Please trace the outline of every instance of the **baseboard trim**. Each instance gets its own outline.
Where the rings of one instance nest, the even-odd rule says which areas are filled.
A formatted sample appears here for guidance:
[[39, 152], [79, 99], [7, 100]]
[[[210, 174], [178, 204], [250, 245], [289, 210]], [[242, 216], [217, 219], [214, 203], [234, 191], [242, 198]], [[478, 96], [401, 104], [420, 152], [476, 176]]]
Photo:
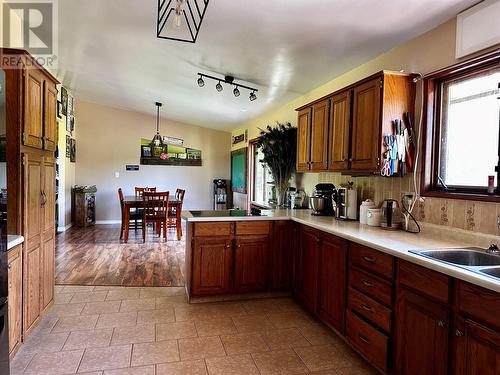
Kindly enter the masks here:
[[119, 224], [122, 222], [119, 220], [97, 220], [96, 223], [96, 225], [104, 225], [115, 224]]
[[73, 224], [71, 223], [63, 227], [59, 227], [57, 228], [57, 232], [64, 232], [71, 228]]

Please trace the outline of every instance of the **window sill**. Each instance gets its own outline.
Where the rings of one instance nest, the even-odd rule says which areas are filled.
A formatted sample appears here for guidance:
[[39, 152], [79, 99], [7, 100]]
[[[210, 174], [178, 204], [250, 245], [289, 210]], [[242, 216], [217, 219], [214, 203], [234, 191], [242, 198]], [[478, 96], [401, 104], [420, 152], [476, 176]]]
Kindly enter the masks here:
[[454, 199], [474, 201], [490, 202], [495, 203], [500, 203], [500, 195], [494, 195], [475, 193], [453, 192], [449, 191], [435, 190], [422, 191], [422, 196], [426, 197], [435, 198]]

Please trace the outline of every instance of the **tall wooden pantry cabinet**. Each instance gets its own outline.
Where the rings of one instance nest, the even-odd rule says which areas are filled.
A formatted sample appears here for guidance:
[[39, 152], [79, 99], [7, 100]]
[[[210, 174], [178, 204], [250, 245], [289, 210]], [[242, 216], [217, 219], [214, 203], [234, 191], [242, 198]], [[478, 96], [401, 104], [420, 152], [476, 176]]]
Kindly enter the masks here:
[[[9, 300], [23, 301], [9, 309], [9, 325], [11, 341], [20, 343], [30, 333], [53, 302], [55, 278], [55, 207], [56, 185], [55, 152], [58, 138], [56, 113], [57, 109], [57, 80], [31, 57], [25, 50], [0, 49], [0, 56], [1, 66], [5, 73], [7, 137], [8, 205], [8, 231], [12, 234], [21, 234], [25, 238], [20, 257], [21, 263], [20, 267], [11, 267], [9, 271], [9, 279], [20, 279], [23, 286], [12, 289], [21, 295], [9, 296]], [[12, 325], [21, 322], [21, 329]], [[11, 274], [14, 271], [23, 275]]]

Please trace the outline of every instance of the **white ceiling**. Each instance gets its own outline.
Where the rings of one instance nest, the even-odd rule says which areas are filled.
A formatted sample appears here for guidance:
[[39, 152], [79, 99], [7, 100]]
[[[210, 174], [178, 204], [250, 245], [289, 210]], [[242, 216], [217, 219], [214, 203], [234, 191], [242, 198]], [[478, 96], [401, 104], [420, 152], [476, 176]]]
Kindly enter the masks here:
[[[57, 75], [76, 97], [90, 101], [147, 113], [155, 114], [154, 101], [163, 101], [163, 117], [197, 125], [227, 130], [291, 100], [393, 47], [436, 26], [477, 2], [477, 0], [280, 0], [211, 0], [196, 44], [156, 39], [156, 18], [157, 0], [61, 0], [59, 4], [59, 68]], [[198, 72], [221, 76], [231, 74], [244, 84], [259, 87], [258, 99], [252, 103], [248, 99], [248, 92], [243, 89], [240, 98], [235, 98], [227, 85], [220, 95], [214, 88], [216, 82], [206, 81], [205, 87], [199, 88], [196, 82]]]

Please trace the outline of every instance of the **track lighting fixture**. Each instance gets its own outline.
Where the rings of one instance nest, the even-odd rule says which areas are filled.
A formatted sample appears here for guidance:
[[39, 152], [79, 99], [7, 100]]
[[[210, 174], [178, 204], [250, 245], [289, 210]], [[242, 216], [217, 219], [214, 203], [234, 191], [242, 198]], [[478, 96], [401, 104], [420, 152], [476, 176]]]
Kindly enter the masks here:
[[250, 91], [249, 100], [254, 102], [257, 98], [256, 92], [258, 92], [258, 89], [237, 83], [234, 83], [234, 76], [225, 76], [224, 79], [219, 78], [201, 73], [197, 73], [199, 77], [197, 81], [199, 87], [203, 87], [205, 84], [204, 78], [212, 79], [218, 82], [215, 87], [218, 92], [223, 91], [223, 87], [222, 82], [230, 85], [234, 86], [233, 93], [234, 97], [238, 97], [241, 95], [240, 88], [246, 89]]

